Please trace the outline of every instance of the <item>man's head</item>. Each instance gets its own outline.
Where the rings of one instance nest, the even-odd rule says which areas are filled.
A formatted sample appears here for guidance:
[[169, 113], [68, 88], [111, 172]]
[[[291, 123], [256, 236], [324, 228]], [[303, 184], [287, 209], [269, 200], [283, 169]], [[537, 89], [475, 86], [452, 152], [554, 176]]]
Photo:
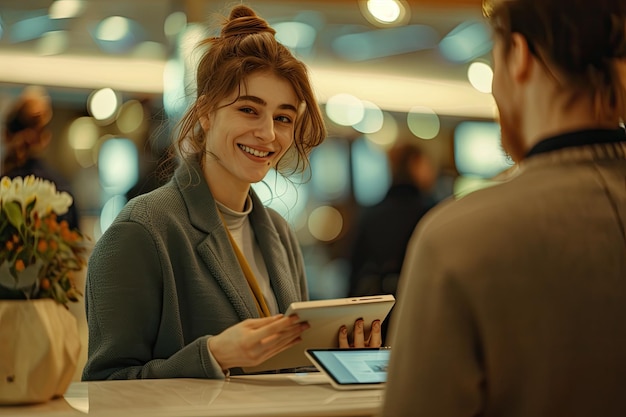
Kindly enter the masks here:
[[[622, 83], [626, 54], [626, 0], [508, 0], [483, 0], [483, 10], [494, 32], [494, 76], [493, 91], [500, 113], [504, 147], [517, 161], [524, 155], [522, 131], [528, 111], [544, 97], [552, 96], [564, 112], [581, 103], [586, 103], [592, 120], [599, 124], [616, 121], [626, 116], [626, 92]], [[537, 80], [538, 72], [543, 82], [532, 95], [519, 88]]]

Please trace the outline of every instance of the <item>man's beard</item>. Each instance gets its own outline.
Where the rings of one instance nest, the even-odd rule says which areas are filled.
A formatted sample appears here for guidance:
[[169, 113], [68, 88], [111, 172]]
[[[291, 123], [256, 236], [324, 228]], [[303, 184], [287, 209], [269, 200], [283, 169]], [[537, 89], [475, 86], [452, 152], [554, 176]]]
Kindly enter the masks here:
[[521, 124], [518, 117], [507, 117], [500, 114], [499, 120], [501, 133], [501, 142], [502, 148], [508, 158], [518, 164], [524, 157], [527, 151], [525, 147], [524, 141], [521, 130]]

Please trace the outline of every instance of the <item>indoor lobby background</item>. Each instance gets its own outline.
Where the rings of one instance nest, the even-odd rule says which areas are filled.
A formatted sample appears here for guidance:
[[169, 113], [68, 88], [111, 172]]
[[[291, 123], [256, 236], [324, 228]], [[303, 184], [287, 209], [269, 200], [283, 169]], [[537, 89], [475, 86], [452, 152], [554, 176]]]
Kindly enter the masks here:
[[[309, 66], [313, 84], [327, 122], [329, 138], [311, 154], [311, 175], [285, 180], [274, 172], [254, 188], [268, 205], [279, 211], [295, 228], [305, 257], [311, 299], [346, 297], [351, 231], [360, 210], [381, 201], [392, 182], [385, 153], [395, 142], [417, 142], [434, 161], [438, 176], [432, 195], [437, 201], [489, 185], [492, 178], [511, 166], [501, 149], [491, 93], [490, 34], [482, 19], [479, 0], [319, 0], [315, 1], [245, 0], [278, 31], [276, 36]], [[194, 45], [215, 27], [214, 21], [240, 1], [173, 0], [0, 0], [0, 117], [26, 85], [44, 86], [51, 96], [54, 115], [50, 125], [54, 139], [43, 158], [70, 181], [81, 219], [81, 229], [94, 244], [129, 198], [160, 185], [158, 167], [176, 130], [175, 124], [193, 96]], [[86, 357], [86, 327], [83, 304], [70, 305], [78, 320], [84, 343], [82, 355]]]

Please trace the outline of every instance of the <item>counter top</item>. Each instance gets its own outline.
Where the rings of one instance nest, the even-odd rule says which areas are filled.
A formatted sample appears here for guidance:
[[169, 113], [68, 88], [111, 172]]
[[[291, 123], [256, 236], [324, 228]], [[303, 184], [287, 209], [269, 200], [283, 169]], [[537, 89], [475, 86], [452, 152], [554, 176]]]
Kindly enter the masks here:
[[117, 416], [144, 417], [213, 416], [236, 417], [251, 416], [264, 417], [295, 416], [310, 417], [375, 416], [382, 403], [383, 390], [367, 390], [339, 391], [332, 388], [320, 373], [304, 374], [280, 374], [231, 377], [227, 380], [171, 379], [78, 382], [72, 383], [63, 398], [55, 399], [43, 404], [12, 407], [0, 407], [0, 416], [25, 417], [68, 417], [86, 415], [100, 417]]

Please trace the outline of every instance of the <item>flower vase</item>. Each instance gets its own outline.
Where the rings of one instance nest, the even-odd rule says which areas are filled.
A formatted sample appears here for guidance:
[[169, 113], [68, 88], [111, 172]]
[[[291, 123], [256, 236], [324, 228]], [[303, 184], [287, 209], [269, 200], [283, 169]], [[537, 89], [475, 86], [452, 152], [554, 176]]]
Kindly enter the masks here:
[[51, 299], [37, 299], [33, 300], [0, 300], [0, 404], [31, 404], [44, 402], [64, 394], [72, 380], [77, 366], [81, 345], [76, 319], [65, 306]]

